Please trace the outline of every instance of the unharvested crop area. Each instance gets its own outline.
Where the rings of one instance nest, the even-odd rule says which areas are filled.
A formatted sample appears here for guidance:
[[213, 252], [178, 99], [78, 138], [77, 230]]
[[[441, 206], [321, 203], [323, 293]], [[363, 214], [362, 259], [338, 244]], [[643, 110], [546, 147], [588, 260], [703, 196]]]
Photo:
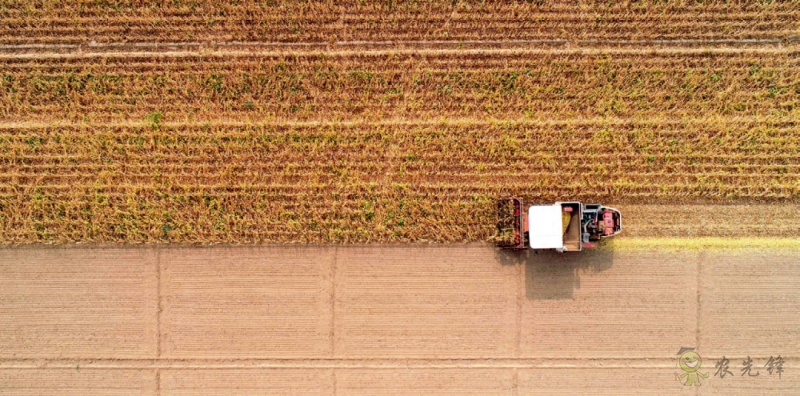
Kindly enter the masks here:
[[0, 201], [3, 207], [3, 238], [10, 241], [43, 240], [301, 241], [480, 240], [490, 236], [494, 222], [494, 198], [503, 194], [521, 194], [528, 200], [544, 202], [570, 197], [585, 200], [662, 203], [707, 199], [728, 202], [751, 201], [788, 201], [798, 197], [798, 136], [793, 123], [707, 123], [683, 122], [465, 123], [449, 124], [253, 125], [187, 125], [7, 127], [0, 132], [0, 160], [4, 165]]
[[98, 240], [129, 241], [309, 241], [482, 240], [491, 236], [494, 219], [492, 199], [507, 193], [543, 202], [566, 198], [634, 203], [794, 201], [800, 188], [797, 123], [800, 86], [797, 49], [720, 50], [584, 50], [376, 51], [369, 53], [151, 54], [88, 56], [5, 57], [0, 95], [5, 123], [0, 129], [2, 234], [5, 241]]
[[[511, 193], [536, 203], [568, 198], [622, 205], [703, 203], [726, 204], [796, 203], [800, 186], [797, 124], [800, 113], [800, 56], [797, 2], [700, 2], [672, 1], [603, 3], [589, 2], [267, 2], [240, 5], [214, 1], [152, 5], [136, 2], [50, 2], [12, 1], [0, 6], [0, 152], [0, 242], [64, 241], [325, 242], [488, 240], [493, 234], [495, 197]], [[627, 218], [634, 230], [653, 221], [639, 212]], [[729, 236], [733, 228], [722, 227], [702, 235]], [[786, 235], [795, 228], [782, 228], [758, 236]], [[651, 231], [659, 236], [690, 236]]]
[[0, 5], [0, 41], [9, 45], [141, 42], [185, 42], [232, 41], [298, 43], [312, 43], [340, 41], [491, 40], [583, 40], [600, 41], [654, 39], [669, 40], [701, 39], [708, 40], [757, 39], [782, 40], [798, 34], [800, 10], [796, 1], [712, 1], [658, 0], [605, 2], [591, 1], [411, 1], [285, 1], [231, 2], [212, 0], [156, 2], [124, 1], [9, 0]]
[[600, 50], [429, 50], [314, 52], [256, 52], [168, 53], [1, 57], [0, 114], [5, 121], [69, 121], [85, 123], [136, 121], [208, 122], [218, 120], [292, 122], [303, 121], [431, 121], [463, 118], [485, 120], [565, 120], [601, 118], [692, 120], [698, 118], [770, 117], [778, 120], [795, 119], [800, 112], [800, 51], [796, 47], [741, 50], [722, 49]]

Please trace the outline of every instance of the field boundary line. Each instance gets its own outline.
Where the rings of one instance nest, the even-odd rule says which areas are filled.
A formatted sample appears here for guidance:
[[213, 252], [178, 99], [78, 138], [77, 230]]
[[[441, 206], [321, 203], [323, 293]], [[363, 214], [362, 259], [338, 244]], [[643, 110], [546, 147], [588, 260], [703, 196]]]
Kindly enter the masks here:
[[330, 357], [333, 358], [336, 356], [336, 318], [335, 314], [336, 308], [336, 290], [337, 286], [336, 277], [338, 257], [340, 247], [338, 245], [333, 248], [333, 258], [331, 262], [330, 279], [331, 286], [330, 303], [331, 314], [330, 325]]
[[[647, 250], [654, 251], [703, 251], [707, 252], [722, 251], [732, 254], [766, 250], [776, 254], [788, 254], [795, 255], [800, 253], [800, 239], [793, 237], [713, 237], [709, 236], [687, 237], [646, 237], [638, 236], [628, 237], [623, 234], [608, 242], [598, 248], [622, 252]], [[15, 249], [19, 250], [38, 249], [61, 249], [98, 250], [121, 247], [119, 243], [89, 241], [87, 242], [68, 242], [56, 244], [36, 243], [24, 243], [20, 244], [0, 243], [0, 249]], [[417, 242], [355, 243], [342, 245], [354, 248], [374, 247], [378, 245], [387, 248], [416, 247], [427, 247], [437, 249], [460, 249], [466, 246], [479, 246], [492, 247], [494, 243], [476, 240], [467, 242], [443, 242], [439, 243]], [[134, 242], [121, 245], [127, 249], [158, 249], [164, 247], [175, 248], [198, 247], [204, 249], [211, 245], [200, 245], [191, 242], [181, 243], [141, 243]], [[307, 243], [290, 244], [275, 242], [264, 242], [262, 243], [216, 243], [212, 246], [235, 248], [266, 247], [296, 248]], [[794, 208], [800, 208], [800, 203], [779, 203], [743, 204], [739, 203], [727, 204], [704, 203], [687, 205], [705, 207], [747, 206], [784, 207], [788, 205]], [[662, 204], [626, 204], [627, 206], [640, 208], [674, 206]], [[336, 244], [312, 244], [309, 246], [336, 246]], [[15, 359], [0, 356], [0, 362]]]
[[[462, 359], [381, 358], [371, 359], [352, 358], [284, 359], [49, 359], [0, 359], [0, 370], [11, 369], [74, 369], [78, 366], [82, 369], [153, 369], [157, 370], [230, 369], [310, 368], [315, 369], [358, 369], [435, 368], [439, 369], [454, 368], [533, 368], [566, 369], [601, 368], [605, 369], [622, 368], [636, 368], [651, 369], [674, 368], [676, 363], [676, 357], [652, 357], [609, 358], [593, 357], [565, 357], [515, 358], [509, 357]], [[794, 369], [800, 368], [800, 356], [782, 355], [785, 368]], [[725, 354], [725, 358], [732, 361], [745, 359], [745, 355], [735, 355]], [[721, 359], [723, 355], [702, 355], [708, 361]], [[753, 360], [767, 360], [770, 356], [750, 355]]]
[[[516, 277], [517, 284], [516, 297], [516, 315], [515, 319], [516, 335], [515, 333], [516, 341], [514, 346], [515, 357], [519, 358], [522, 354], [523, 319], [523, 309], [527, 291], [526, 287], [527, 265], [518, 265], [518, 273]], [[515, 383], [516, 381], [516, 372], [515, 374]]]
[[[81, 48], [75, 48], [75, 52], [58, 53], [54, 52], [44, 53], [0, 53], [0, 59], [65, 59], [105, 57], [109, 58], [152, 57], [175, 58], [195, 56], [243, 57], [252, 56], [319, 55], [344, 57], [355, 56], [378, 56], [404, 54], [434, 55], [439, 54], [479, 55], [494, 54], [633, 54], [654, 54], [739, 53], [787, 53], [796, 52], [798, 48], [781, 46], [768, 48], [760, 47], [682, 47], [646, 46], [642, 48], [588, 47], [564, 47], [546, 49], [542, 48], [526, 48], [522, 47], [510, 48], [409, 48], [397, 47], [386, 49], [348, 50], [346, 46], [337, 46], [337, 49], [305, 50], [262, 50], [256, 49], [246, 50], [226, 49], [226, 47], [198, 47], [194, 50], [146, 51], [104, 51], [91, 48], [85, 51]], [[12, 49], [0, 45], [0, 51]], [[52, 48], [55, 50], [72, 48]], [[167, 49], [176, 47], [163, 46]]]
[[514, 396], [518, 396], [519, 394], [519, 377], [518, 368], [514, 367], [516, 368], [513, 368], [513, 394]]
[[16, 44], [1, 44], [0, 50], [93, 50], [118, 49], [198, 48], [257, 47], [291, 48], [296, 47], [326, 47], [330, 48], [358, 46], [423, 47], [435, 45], [446, 46], [502, 45], [523, 46], [539, 45], [556, 46], [638, 45], [645, 46], [692, 46], [715, 45], [776, 45], [798, 41], [793, 35], [774, 38], [748, 39], [695, 39], [691, 38], [677, 39], [582, 39], [575, 40], [565, 39], [525, 39], [503, 40], [341, 40], [333, 42], [314, 41], [298, 42], [244, 41], [215, 41], [139, 42], [108, 42], [104, 43], [90, 42], [66, 44], [46, 43]]
[[702, 276], [703, 268], [703, 264], [707, 258], [706, 252], [701, 250], [698, 254], [697, 264], [695, 269], [696, 273], [695, 294], [696, 301], [695, 314], [695, 340], [694, 347], [700, 350], [701, 334], [701, 317], [702, 311], [701, 307], [702, 301], [701, 287], [703, 282]]
[[157, 279], [157, 295], [158, 301], [156, 317], [157, 331], [157, 357], [160, 358], [163, 352], [163, 337], [162, 324], [164, 320], [164, 305], [162, 301], [164, 294], [162, 290], [163, 286], [162, 279], [163, 262], [162, 264], [162, 249], [156, 249]]
[[578, 46], [601, 45], [632, 45], [655, 46], [686, 46], [709, 45], [778, 45], [784, 42], [789, 42], [794, 41], [787, 37], [776, 39], [711, 39], [707, 40], [701, 39], [661, 40], [657, 39], [647, 40], [597, 40], [587, 39], [574, 41]]
[[[789, 120], [765, 117], [751, 117], [713, 117], [695, 118], [688, 120], [680, 118], [649, 118], [645, 120], [640, 120], [621, 118], [578, 118], [565, 120], [543, 119], [505, 119], [447, 118], [435, 120], [428, 119], [410, 120], [405, 118], [399, 119], [382, 119], [377, 121], [359, 120], [333, 121], [293, 121], [289, 120], [257, 121], [223, 120], [217, 119], [209, 121], [183, 122], [163, 121], [159, 125], [166, 128], [193, 127], [197, 128], [212, 127], [248, 127], [271, 126], [302, 127], [337, 126], [351, 127], [364, 126], [390, 126], [394, 125], [421, 126], [455, 126], [474, 125], [478, 126], [497, 125], [545, 125], [549, 126], [572, 125], [634, 125], [638, 126], [659, 125], [693, 125], [711, 123], [736, 124], [763, 123], [791, 126], [800, 123], [800, 120]], [[108, 122], [90, 123], [61, 121], [47, 122], [36, 121], [26, 122], [0, 120], [0, 131], [7, 129], [28, 129], [70, 127], [77, 128], [95, 128], [150, 127], [151, 123], [144, 120], [133, 120], [122, 122]]]

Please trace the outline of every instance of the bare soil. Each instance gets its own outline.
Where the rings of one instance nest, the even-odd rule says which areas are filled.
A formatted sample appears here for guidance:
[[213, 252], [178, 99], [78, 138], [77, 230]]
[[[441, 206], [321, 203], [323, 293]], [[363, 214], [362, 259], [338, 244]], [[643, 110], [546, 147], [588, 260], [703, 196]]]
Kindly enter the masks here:
[[[0, 393], [17, 395], [40, 394], [176, 395], [219, 394], [365, 394], [509, 394], [674, 394], [686, 389], [675, 378], [678, 349], [692, 346], [704, 358], [700, 372], [708, 372], [699, 393], [754, 394], [791, 393], [800, 386], [800, 321], [795, 308], [800, 300], [800, 254], [791, 250], [670, 252], [654, 250], [605, 249], [569, 255], [501, 252], [486, 244], [459, 245], [280, 246], [195, 248], [70, 246], [5, 248], [0, 251]], [[770, 356], [781, 356], [785, 363], [780, 378], [763, 368]], [[714, 377], [715, 365], [724, 355], [734, 376]], [[752, 357], [760, 377], [740, 376], [745, 357]]]

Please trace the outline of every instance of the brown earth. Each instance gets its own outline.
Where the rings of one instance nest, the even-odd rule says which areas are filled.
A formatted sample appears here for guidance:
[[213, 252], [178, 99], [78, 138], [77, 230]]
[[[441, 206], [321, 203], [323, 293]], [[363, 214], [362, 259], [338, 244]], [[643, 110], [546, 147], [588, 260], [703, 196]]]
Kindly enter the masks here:
[[[800, 274], [797, 251], [699, 250], [688, 252], [609, 248], [569, 255], [502, 252], [483, 244], [440, 246], [413, 245], [212, 247], [202, 248], [68, 246], [4, 248], [0, 253], [0, 393], [15, 395], [44, 394], [170, 395], [225, 394], [335, 394], [340, 395], [421, 394], [529, 395], [537, 394], [675, 394], [682, 391], [697, 394], [789, 394], [800, 388], [800, 320], [795, 310], [800, 299]], [[677, 380], [676, 352], [682, 347], [696, 347], [708, 376], [697, 389], [685, 389]], [[767, 372], [767, 359], [780, 355], [785, 362], [781, 375]], [[714, 376], [716, 364], [724, 357], [730, 361], [731, 376]], [[759, 377], [740, 376], [743, 360], [750, 356]]]

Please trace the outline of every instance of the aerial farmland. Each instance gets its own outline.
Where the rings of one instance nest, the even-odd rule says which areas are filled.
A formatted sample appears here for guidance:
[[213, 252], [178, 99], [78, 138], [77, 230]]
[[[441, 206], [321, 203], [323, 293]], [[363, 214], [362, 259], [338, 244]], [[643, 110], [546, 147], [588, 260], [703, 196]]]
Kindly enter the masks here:
[[[178, 395], [183, 394], [425, 394], [526, 395], [581, 394], [795, 394], [800, 388], [800, 73], [800, 4], [796, 1], [257, 1], [11, 1], [0, 6], [0, 394]], [[621, 233], [583, 252], [498, 249], [498, 198], [515, 197], [535, 206], [564, 201], [611, 205], [622, 213]], [[698, 354], [697, 366], [684, 366], [686, 353]]]

